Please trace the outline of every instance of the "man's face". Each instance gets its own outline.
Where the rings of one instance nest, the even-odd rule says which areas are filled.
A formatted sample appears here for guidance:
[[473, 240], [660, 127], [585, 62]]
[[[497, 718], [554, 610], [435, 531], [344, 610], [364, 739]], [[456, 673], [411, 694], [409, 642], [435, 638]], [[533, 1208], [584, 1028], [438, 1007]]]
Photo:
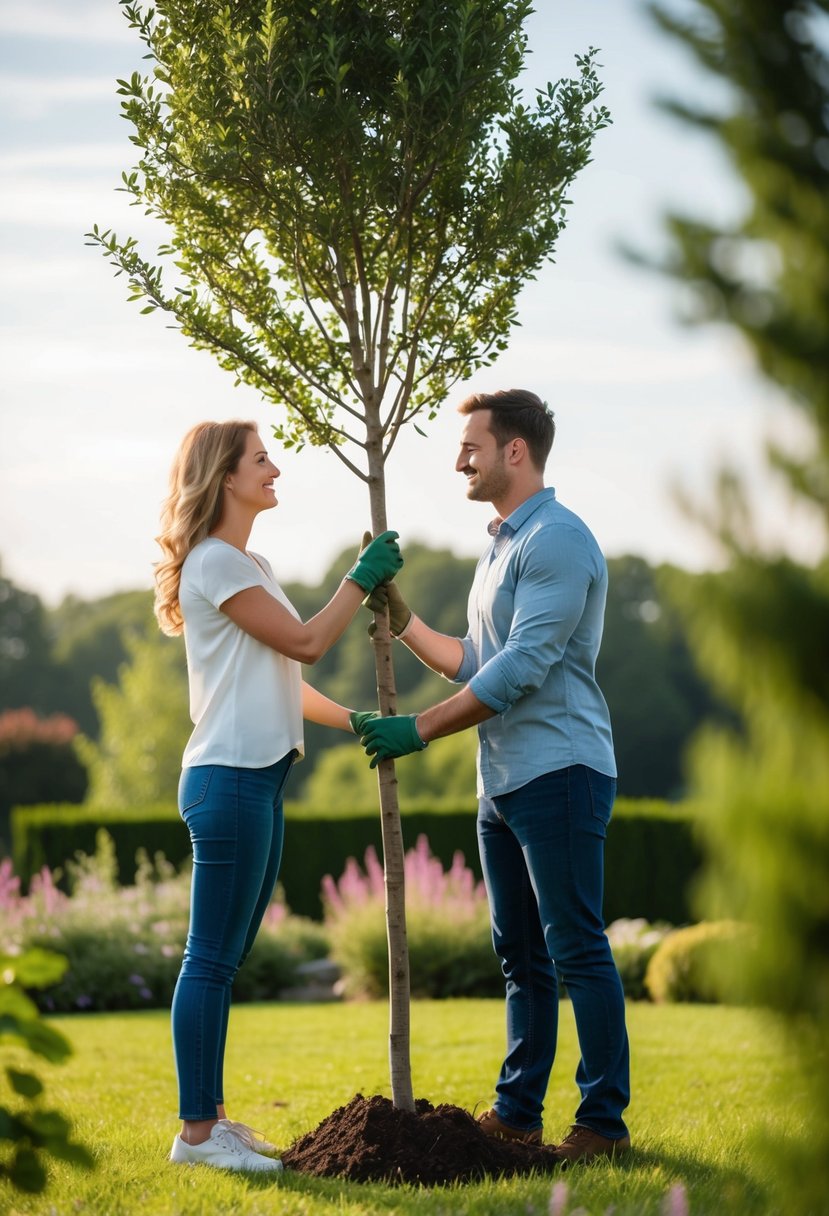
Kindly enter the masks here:
[[460, 450], [456, 463], [456, 470], [467, 478], [467, 497], [472, 501], [497, 502], [505, 496], [511, 486], [505, 460], [505, 449], [498, 447], [495, 437], [489, 429], [491, 410], [477, 410], [467, 416], [462, 433]]

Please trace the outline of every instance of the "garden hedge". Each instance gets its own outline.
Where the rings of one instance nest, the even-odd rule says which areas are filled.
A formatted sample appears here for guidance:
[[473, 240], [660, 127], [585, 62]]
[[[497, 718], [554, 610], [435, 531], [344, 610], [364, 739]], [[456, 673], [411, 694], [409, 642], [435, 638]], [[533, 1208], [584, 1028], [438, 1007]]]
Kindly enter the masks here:
[[[694, 835], [692, 810], [681, 804], [619, 798], [607, 837], [605, 888], [605, 918], [609, 922], [620, 917], [642, 917], [681, 925], [693, 919], [689, 903], [689, 886], [701, 862], [701, 852]], [[67, 804], [17, 808], [11, 813], [14, 868], [25, 884], [41, 867], [60, 868], [79, 851], [94, 853], [96, 831], [102, 826], [113, 836], [122, 882], [133, 881], [136, 851], [143, 846], [151, 856], [159, 850], [177, 867], [190, 856], [189, 836], [174, 806], [167, 805], [112, 811]], [[322, 876], [329, 873], [338, 879], [349, 855], [361, 861], [369, 843], [382, 852], [379, 813], [355, 810], [350, 816], [313, 811], [301, 804], [286, 804], [286, 842], [280, 879], [288, 905], [295, 913], [317, 918], [322, 914], [319, 895]], [[459, 849], [476, 876], [480, 877], [473, 806], [445, 808], [415, 807], [402, 811], [405, 848], [413, 847], [421, 832], [427, 836], [432, 852], [447, 866]]]

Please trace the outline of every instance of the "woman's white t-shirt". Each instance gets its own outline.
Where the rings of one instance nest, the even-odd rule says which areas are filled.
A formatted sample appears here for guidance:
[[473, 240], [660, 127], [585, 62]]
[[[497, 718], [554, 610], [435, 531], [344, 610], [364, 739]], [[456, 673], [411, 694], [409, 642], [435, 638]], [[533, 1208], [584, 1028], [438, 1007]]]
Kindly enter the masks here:
[[190, 693], [190, 714], [195, 727], [184, 751], [183, 767], [208, 764], [261, 769], [275, 763], [293, 749], [304, 755], [301, 665], [251, 637], [219, 609], [235, 593], [259, 585], [300, 619], [276, 581], [269, 563], [261, 556], [243, 552], [219, 539], [210, 537], [195, 546], [184, 561], [181, 573], [179, 599], [183, 618]]

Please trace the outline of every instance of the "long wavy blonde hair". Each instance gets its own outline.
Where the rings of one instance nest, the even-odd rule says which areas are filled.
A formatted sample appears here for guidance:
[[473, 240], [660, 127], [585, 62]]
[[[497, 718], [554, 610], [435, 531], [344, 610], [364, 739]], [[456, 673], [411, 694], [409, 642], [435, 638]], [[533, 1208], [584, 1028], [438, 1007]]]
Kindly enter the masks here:
[[170, 492], [162, 507], [160, 535], [155, 537], [164, 555], [155, 567], [155, 594], [154, 611], [162, 631], [169, 635], [181, 634], [184, 624], [179, 601], [181, 568], [189, 552], [219, 524], [223, 503], [223, 485], [225, 477], [236, 469], [246, 446], [248, 434], [257, 430], [256, 423], [234, 420], [222, 423], [206, 422], [198, 424], [186, 434], [175, 458], [170, 475]]

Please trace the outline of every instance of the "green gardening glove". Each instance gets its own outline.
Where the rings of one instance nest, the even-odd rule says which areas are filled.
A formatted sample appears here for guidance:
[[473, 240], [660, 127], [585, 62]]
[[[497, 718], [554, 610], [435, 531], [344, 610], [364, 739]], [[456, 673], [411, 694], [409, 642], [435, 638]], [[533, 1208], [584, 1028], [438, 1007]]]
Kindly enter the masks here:
[[[372, 612], [382, 612], [387, 606], [389, 613], [390, 631], [394, 637], [403, 637], [414, 615], [404, 600], [394, 581], [376, 587], [366, 598], [363, 602], [364, 606]], [[367, 631], [372, 638], [376, 630], [376, 622], [372, 621], [369, 625]]]
[[381, 717], [367, 723], [362, 731], [361, 742], [367, 755], [372, 757], [370, 767], [375, 768], [380, 761], [397, 758], [424, 749], [427, 745], [418, 732], [416, 726], [416, 715], [410, 715]]
[[355, 711], [350, 711], [348, 720], [354, 733], [361, 736], [367, 724], [371, 721], [380, 717], [379, 711]]
[[399, 534], [393, 531], [386, 531], [370, 542], [361, 552], [357, 561], [345, 577], [355, 581], [366, 593], [371, 593], [377, 585], [392, 579], [403, 565], [403, 559], [396, 541]]

